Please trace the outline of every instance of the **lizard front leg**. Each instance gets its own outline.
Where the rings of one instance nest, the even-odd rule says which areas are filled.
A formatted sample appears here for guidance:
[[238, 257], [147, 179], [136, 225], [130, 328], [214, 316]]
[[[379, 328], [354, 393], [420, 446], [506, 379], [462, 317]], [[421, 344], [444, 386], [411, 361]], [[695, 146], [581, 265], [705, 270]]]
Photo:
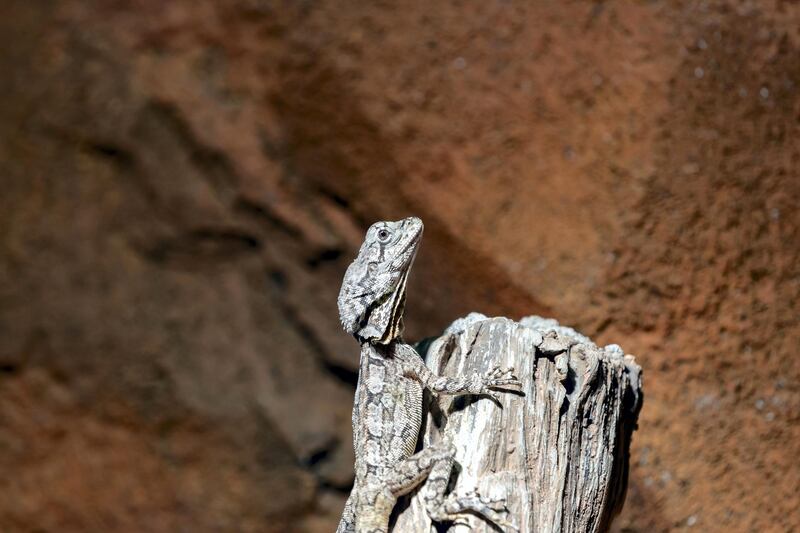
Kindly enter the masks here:
[[505, 527], [513, 531], [518, 530], [503, 517], [508, 512], [505, 499], [493, 499], [481, 497], [475, 490], [463, 495], [452, 494], [446, 495], [447, 488], [455, 457], [455, 448], [451, 443], [439, 442], [398, 463], [389, 474], [387, 481], [387, 487], [396, 498], [406, 494], [424, 482], [421, 492], [426, 510], [434, 522], [452, 522], [461, 521], [467, 514], [478, 514], [496, 525]]
[[486, 394], [499, 401], [500, 395], [497, 389], [521, 390], [521, 383], [513, 372], [513, 368], [502, 369], [498, 366], [494, 366], [490, 371], [483, 375], [476, 373], [466, 376], [454, 377], [438, 376], [426, 367], [420, 356], [410, 345], [397, 343], [395, 355], [404, 375], [417, 380], [424, 386], [435, 393], [449, 395], [474, 394]]

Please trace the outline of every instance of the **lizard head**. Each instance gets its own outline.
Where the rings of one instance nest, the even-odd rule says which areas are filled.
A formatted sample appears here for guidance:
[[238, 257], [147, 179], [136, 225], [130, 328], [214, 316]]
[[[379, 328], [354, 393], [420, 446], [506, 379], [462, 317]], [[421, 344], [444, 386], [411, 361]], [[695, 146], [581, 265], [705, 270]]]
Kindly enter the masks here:
[[402, 330], [402, 316], [405, 299], [406, 280], [416, 254], [423, 232], [423, 223], [419, 218], [411, 217], [398, 221], [384, 221], [373, 224], [368, 230], [358, 255], [346, 272], [338, 299], [340, 318], [344, 329], [361, 341], [385, 344], [398, 337]]

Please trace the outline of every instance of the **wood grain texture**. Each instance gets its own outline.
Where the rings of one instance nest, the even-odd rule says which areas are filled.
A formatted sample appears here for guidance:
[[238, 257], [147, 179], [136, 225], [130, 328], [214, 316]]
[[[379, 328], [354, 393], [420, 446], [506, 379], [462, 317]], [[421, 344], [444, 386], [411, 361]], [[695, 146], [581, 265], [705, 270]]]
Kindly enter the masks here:
[[[423, 430], [422, 448], [450, 439], [456, 447], [457, 474], [450, 490], [462, 494], [476, 488], [484, 496], [508, 499], [508, 519], [524, 532], [607, 532], [612, 518], [621, 510], [627, 487], [629, 448], [642, 400], [641, 368], [616, 345], [598, 347], [584, 336], [549, 319], [527, 317], [518, 322], [473, 313], [453, 323], [442, 336], [427, 344], [427, 364], [433, 371], [448, 377], [486, 372], [491, 366], [514, 367], [523, 384], [523, 395], [502, 395], [499, 404], [489, 399], [472, 397], [440, 398], [433, 402]], [[432, 531], [431, 523], [418, 495], [412, 495], [400, 510], [393, 531], [397, 533]], [[448, 532], [487, 532], [498, 531], [482, 519], [469, 517], [470, 526], [452, 525]]]

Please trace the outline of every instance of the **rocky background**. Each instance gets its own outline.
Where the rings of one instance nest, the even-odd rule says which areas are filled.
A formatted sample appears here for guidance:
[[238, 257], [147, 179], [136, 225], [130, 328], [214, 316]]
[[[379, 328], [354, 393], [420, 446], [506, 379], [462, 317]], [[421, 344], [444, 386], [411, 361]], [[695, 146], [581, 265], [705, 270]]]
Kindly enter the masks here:
[[338, 326], [335, 300], [341, 277], [370, 222], [415, 214], [425, 219], [427, 233], [410, 282], [407, 321], [410, 340], [436, 334], [455, 317], [473, 310], [516, 318], [538, 312], [636, 354], [645, 371], [645, 404], [633, 445], [631, 488], [615, 531], [795, 531], [800, 529], [800, 319], [800, 4], [787, 1], [514, 2], [418, 1], [406, 2], [141, 0], [75, 1], [3, 0], [0, 14], [0, 530], [10, 532], [333, 531], [351, 479], [350, 413], [358, 349]]

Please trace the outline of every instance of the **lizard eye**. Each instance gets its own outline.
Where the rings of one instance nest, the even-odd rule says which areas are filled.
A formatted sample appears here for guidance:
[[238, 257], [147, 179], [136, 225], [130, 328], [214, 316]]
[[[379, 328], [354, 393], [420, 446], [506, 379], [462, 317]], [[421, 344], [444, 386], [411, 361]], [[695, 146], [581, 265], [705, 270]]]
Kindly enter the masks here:
[[387, 229], [382, 229], [377, 232], [377, 235], [378, 239], [382, 242], [387, 242], [390, 237], [390, 233]]

